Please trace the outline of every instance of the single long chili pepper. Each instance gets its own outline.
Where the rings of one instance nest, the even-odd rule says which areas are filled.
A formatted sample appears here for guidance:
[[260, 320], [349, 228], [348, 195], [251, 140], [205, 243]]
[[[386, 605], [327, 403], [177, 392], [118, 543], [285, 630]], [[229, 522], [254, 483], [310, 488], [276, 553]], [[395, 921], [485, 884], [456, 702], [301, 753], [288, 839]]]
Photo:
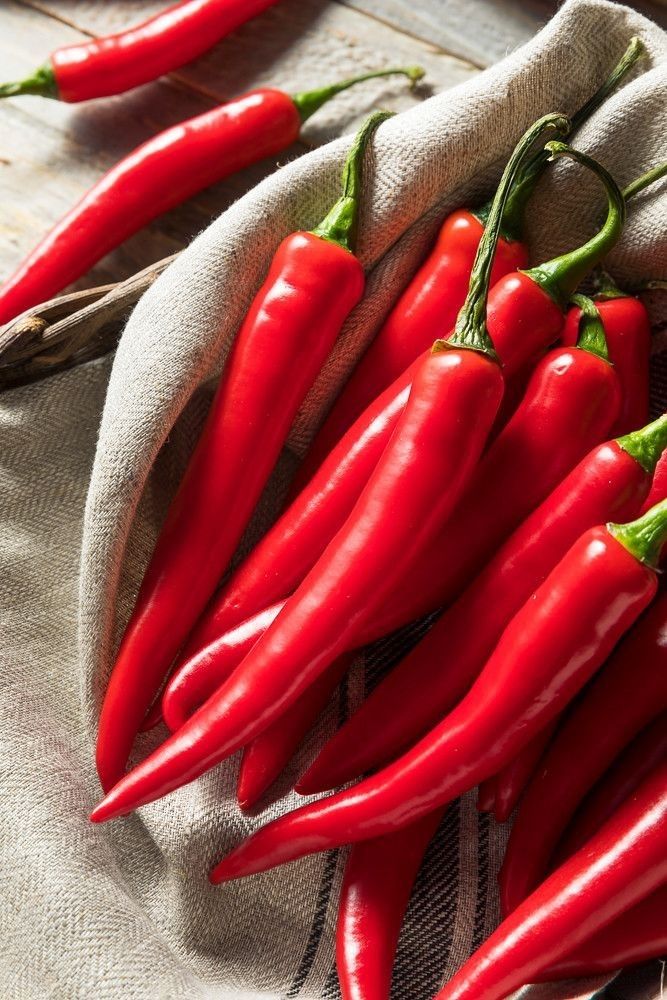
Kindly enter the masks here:
[[507, 764], [495, 778], [494, 816], [498, 823], [504, 823], [509, 819], [549, 745], [558, 726], [558, 719], [554, 719], [523, 748], [512, 761]]
[[[361, 492], [398, 420], [418, 360], [360, 417], [308, 485], [233, 576], [199, 624], [186, 650], [189, 655], [229, 628], [294, 590], [339, 528]], [[613, 245], [621, 232], [625, 209], [622, 195], [611, 177], [591, 159], [575, 154], [598, 173], [607, 191], [608, 215], [603, 229], [583, 246], [527, 272], [515, 272], [498, 281], [488, 296], [487, 325], [507, 377], [514, 373], [558, 336], [563, 324], [562, 306], [584, 276]], [[493, 446], [494, 459], [484, 459], [494, 484], [483, 483], [479, 490], [490, 497], [500, 489], [504, 506], [502, 525], [496, 508], [494, 521], [484, 521], [491, 540], [479, 541], [480, 553], [476, 558], [483, 562], [516, 524], [526, 516], [587, 450], [585, 444], [579, 451], [580, 421], [573, 416], [571, 426], [558, 429], [537, 396], [549, 387], [535, 385], [536, 414], [524, 412], [523, 429], [515, 427]], [[383, 613], [381, 622], [358, 640], [358, 646], [446, 602], [440, 584], [448, 555], [438, 550], [428, 565], [411, 579], [412, 594], [399, 598], [410, 617], [401, 616], [401, 607]], [[557, 450], [544, 472], [528, 468], [521, 451], [525, 445], [532, 454], [535, 435], [529, 423], [538, 419], [543, 430], [544, 454]], [[541, 370], [552, 391], [567, 380], [569, 360], [561, 360], [548, 372]], [[585, 389], [583, 377], [580, 398], [588, 412], [587, 394], [600, 399], [599, 390]], [[461, 536], [475, 532], [481, 516], [475, 516], [462, 528]], [[601, 426], [598, 438], [589, 425], [590, 445], [605, 437], [607, 429]], [[471, 560], [467, 573], [474, 573], [472, 553], [461, 553], [457, 558]], [[592, 360], [588, 367], [591, 375], [606, 368]], [[569, 402], [564, 397], [561, 408], [562, 419], [567, 419]], [[511, 467], [505, 470], [505, 451], [512, 457]], [[457, 578], [451, 589], [460, 590], [464, 582]], [[602, 380], [617, 382], [607, 369]], [[575, 450], [569, 459], [563, 451], [571, 447]], [[542, 454], [534, 458], [542, 465]], [[579, 379], [573, 378], [573, 391]]]
[[87, 272], [98, 260], [152, 220], [208, 186], [254, 163], [287, 148], [298, 136], [302, 123], [331, 97], [353, 84], [373, 77], [399, 73], [414, 81], [424, 73], [420, 68], [382, 70], [313, 91], [290, 96], [276, 89], [256, 90], [170, 128], [149, 139], [108, 171], [44, 238], [0, 288], [0, 324], [51, 297]]
[[503, 913], [510, 913], [543, 877], [560, 838], [580, 802], [631, 739], [667, 707], [667, 594], [663, 590], [645, 617], [625, 640], [585, 695], [565, 720], [524, 794], [513, 826], [499, 878]]
[[636, 516], [649, 487], [653, 468], [667, 443], [667, 415], [638, 432], [594, 448], [517, 529], [468, 588], [431, 629], [421, 642], [391, 671], [327, 745], [296, 787], [305, 793], [338, 786], [387, 762], [422, 736], [444, 716], [469, 689], [513, 616], [583, 532], [608, 520], [624, 520]]
[[667, 755], [667, 712], [661, 712], [622, 752], [605, 775], [594, 787], [580, 806], [559, 845], [555, 863], [560, 863], [581, 848], [635, 790], [644, 779]]
[[436, 1000], [500, 1000], [525, 983], [534, 981], [540, 973], [583, 944], [599, 931], [667, 882], [667, 764], [662, 764], [638, 791], [599, 832], [588, 845], [551, 875], [488, 939], [439, 993]]
[[353, 654], [343, 654], [309, 687], [302, 694], [287, 711], [256, 737], [244, 748], [240, 764], [237, 785], [237, 801], [243, 810], [251, 809], [279, 776], [292, 758], [295, 752], [328, 703], [354, 658]]
[[370, 117], [354, 139], [343, 173], [343, 195], [322, 223], [312, 233], [298, 232], [287, 237], [276, 251], [263, 286], [259, 290], [236, 337], [203, 432], [163, 526], [118, 653], [102, 705], [97, 744], [97, 766], [103, 788], [108, 789], [122, 777], [135, 735], [173, 660], [211, 596], [241, 536], [284, 443], [295, 414], [331, 348], [346, 317], [364, 293], [364, 270], [352, 251], [355, 239], [363, 154], [371, 134], [388, 115], [383, 112]]
[[281, 610], [283, 603], [278, 603], [247, 620], [203, 648], [185, 664], [183, 669], [173, 674], [167, 683], [161, 701], [162, 715], [166, 724], [172, 732], [178, 729], [196, 709], [200, 707], [214, 691], [230, 676]]
[[248, 742], [280, 716], [339, 655], [353, 647], [351, 640], [362, 621], [402, 574], [420, 545], [426, 543], [448, 516], [471, 477], [502, 399], [503, 377], [485, 324], [490, 272], [504, 204], [517, 170], [532, 143], [548, 128], [567, 129], [569, 122], [561, 115], [547, 115], [529, 129], [518, 144], [504, 172], [480, 246], [466, 301], [450, 339], [437, 342], [414, 376], [408, 402], [389, 443], [351, 515], [273, 623], [233, 675], [195, 715], [125, 779], [95, 809], [91, 818], [97, 822], [124, 813], [191, 780]]
[[0, 98], [26, 94], [34, 94], [70, 102], [77, 102], [120, 93], [151, 81], [197, 58], [238, 27], [274, 4], [277, 0], [185, 0], [169, 7], [143, 22], [119, 33], [67, 46], [53, 51], [48, 62], [23, 81], [0, 85]]
[[576, 978], [610, 972], [650, 960], [664, 957], [667, 952], [667, 886], [663, 885], [618, 917], [572, 951], [535, 977], [536, 982]]
[[389, 1000], [394, 959], [402, 922], [422, 860], [442, 818], [443, 810], [437, 810], [415, 824], [390, 836], [353, 844], [346, 863], [339, 901], [336, 929], [336, 963], [342, 1000]]
[[[433, 322], [439, 318], [446, 325], [452, 324], [464, 300], [471, 268], [488, 211], [488, 204], [476, 210], [460, 209], [446, 217], [431, 253], [411, 280], [346, 383], [316, 436], [296, 476], [295, 489], [304, 486], [334, 446], [366, 407], [430, 345]], [[548, 157], [541, 149], [523, 167], [506, 207], [503, 225], [505, 237], [499, 240], [492, 276], [492, 285], [505, 274], [527, 267], [528, 251], [522, 239], [525, 206], [548, 161]], [[633, 38], [621, 60], [601, 87], [572, 118], [572, 132], [576, 130], [600, 105], [618, 85], [643, 52], [643, 45], [637, 38]]]
[[305, 855], [355, 841], [383, 835], [410, 824], [497, 772], [517, 751], [568, 704], [609, 655], [610, 651], [656, 595], [657, 581], [654, 567], [667, 535], [667, 500], [641, 519], [625, 525], [597, 526], [580, 537], [511, 621], [475, 683], [453, 711], [408, 752], [387, 767], [349, 789], [304, 806], [266, 825], [236, 848], [215, 867], [209, 878], [216, 883], [256, 873]]
[[[622, 388], [622, 407], [613, 433], [623, 434], [646, 424], [649, 412], [649, 359], [651, 347], [651, 333], [649, 315], [641, 300], [628, 295], [601, 300], [596, 297], [596, 303], [604, 327], [610, 358], [616, 369]], [[580, 307], [575, 306], [568, 311], [561, 340], [566, 346], [576, 343], [578, 327], [581, 315]]]

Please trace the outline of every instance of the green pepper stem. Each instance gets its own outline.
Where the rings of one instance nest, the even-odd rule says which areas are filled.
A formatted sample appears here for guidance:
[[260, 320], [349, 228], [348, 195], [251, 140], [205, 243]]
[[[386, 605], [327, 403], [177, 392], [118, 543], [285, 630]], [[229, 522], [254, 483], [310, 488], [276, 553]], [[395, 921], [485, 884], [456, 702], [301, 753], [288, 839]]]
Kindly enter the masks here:
[[623, 191], [623, 196], [626, 201], [630, 199], [650, 185], [667, 175], [667, 162], [664, 162], [652, 168], [629, 184]]
[[660, 458], [667, 447], [667, 414], [663, 414], [659, 418], [640, 429], [629, 433], [617, 439], [617, 444], [640, 464], [648, 474], [652, 474]]
[[356, 242], [361, 181], [362, 163], [367, 145], [373, 133], [382, 122], [393, 116], [393, 112], [377, 111], [368, 118], [355, 136], [345, 162], [342, 174], [342, 195], [319, 225], [312, 230], [313, 234], [336, 244], [354, 254]]
[[569, 120], [561, 114], [550, 114], [541, 118], [526, 131], [515, 148], [505, 168], [498, 186], [478, 248], [472, 270], [466, 300], [458, 316], [453, 334], [447, 341], [435, 341], [434, 350], [439, 350], [451, 345], [477, 350], [495, 358], [495, 352], [486, 325], [486, 310], [492, 265], [500, 232], [505, 203], [520, 166], [536, 141], [543, 136], [546, 130], [554, 130], [566, 135], [570, 126]]
[[584, 245], [525, 272], [537, 283], [560, 305], [564, 307], [574, 291], [589, 271], [604, 258], [620, 237], [625, 221], [625, 200], [615, 180], [603, 166], [591, 157], [561, 142], [549, 142], [546, 147], [554, 160], [562, 155], [571, 158], [595, 173], [605, 188], [608, 204], [607, 217], [599, 231]]
[[292, 100], [298, 111], [302, 122], [304, 122], [330, 99], [343, 91], [363, 81], [399, 74], [408, 77], [411, 87], [425, 75], [425, 70], [417, 65], [409, 67], [399, 68], [394, 67], [382, 70], [370, 72], [310, 91], [305, 91], [292, 95]]
[[53, 69], [48, 63], [34, 70], [32, 75], [20, 81], [0, 84], [0, 98], [24, 95], [36, 95], [56, 99], [60, 97]]
[[619, 542], [639, 561], [652, 568], [656, 568], [660, 560], [660, 556], [667, 539], [667, 498], [657, 504], [646, 513], [635, 521], [624, 524], [607, 524], [607, 530]]
[[618, 298], [628, 298], [628, 293], [619, 288], [611, 274], [600, 264], [593, 269], [592, 278], [594, 289], [594, 300], [601, 301]]
[[580, 308], [581, 312], [578, 337], [576, 345], [578, 349], [584, 350], [599, 357], [605, 361], [609, 361], [608, 347], [604, 328], [600, 314], [593, 300], [587, 296], [577, 294], [572, 296], [571, 301]]
[[[549, 153], [540, 149], [523, 166], [509, 196], [503, 219], [503, 232], [511, 239], [521, 239], [526, 206], [549, 160]], [[645, 50], [644, 45], [638, 37], [632, 37], [625, 53], [601, 86], [573, 116], [571, 120], [573, 133], [596, 111], [612, 92], [616, 89]], [[482, 218], [486, 209], [482, 209], [479, 214]]]

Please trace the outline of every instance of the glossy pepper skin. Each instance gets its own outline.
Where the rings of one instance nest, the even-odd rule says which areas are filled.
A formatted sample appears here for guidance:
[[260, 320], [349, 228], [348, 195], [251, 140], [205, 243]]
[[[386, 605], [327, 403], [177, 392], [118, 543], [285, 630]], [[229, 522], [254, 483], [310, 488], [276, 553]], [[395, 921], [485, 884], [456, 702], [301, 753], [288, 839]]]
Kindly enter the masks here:
[[503, 912], [508, 914], [528, 895], [545, 874], [559, 839], [580, 802], [631, 739], [667, 707], [667, 594], [662, 590], [654, 604], [625, 640], [586, 693], [565, 720], [524, 794], [512, 831], [499, 877]]
[[529, 742], [518, 754], [515, 758], [500, 771], [495, 780], [495, 793], [493, 811], [497, 823], [507, 822], [536, 770], [557, 728], [559, 720], [555, 719]]
[[[296, 788], [305, 793], [334, 787], [388, 762], [418, 739], [441, 719], [469, 689], [509, 622], [579, 536], [590, 527], [609, 520], [625, 520], [636, 516], [649, 488], [653, 465], [667, 443], [667, 418], [663, 418], [622, 442], [612, 441], [594, 448], [507, 540], [484, 569], [413, 650], [379, 684], [351, 718], [328, 743]], [[482, 520], [495, 517], [491, 507], [471, 524], [483, 531]]]
[[662, 455], [657, 465], [655, 471], [649, 494], [642, 508], [642, 513], [647, 511], [656, 504], [667, 497], [667, 452]]
[[[610, 360], [614, 365], [621, 385], [622, 395], [621, 411], [612, 433], [620, 435], [639, 428], [647, 422], [649, 413], [649, 359], [651, 348], [651, 333], [649, 316], [645, 307], [641, 301], [631, 296], [624, 296], [595, 301], [605, 330]], [[576, 344], [581, 313], [580, 309], [573, 307], [567, 313], [561, 340], [564, 345]]]
[[36, 94], [69, 102], [78, 102], [120, 93], [149, 82], [195, 59], [241, 25], [274, 4], [277, 0], [185, 0], [169, 7], [143, 22], [119, 33], [64, 47], [53, 52], [48, 63], [24, 82], [0, 86], [0, 96], [12, 96], [23, 93]]
[[[365, 409], [432, 344], [434, 328], [451, 329], [465, 299], [472, 268], [484, 227], [482, 221], [471, 211], [460, 209], [447, 217], [440, 229], [436, 242], [427, 258], [409, 282], [352, 374], [319, 431], [295, 477], [293, 495], [305, 486], [332, 450]], [[500, 237], [491, 275], [491, 288], [506, 274], [526, 267], [528, 263], [528, 248], [520, 241]]]
[[238, 846], [212, 871], [211, 880], [216, 883], [259, 872], [310, 853], [393, 832], [438, 808], [498, 771], [530, 739], [570, 702], [653, 598], [657, 587], [655, 572], [641, 562], [604, 527], [596, 527], [581, 536], [509, 624], [477, 680], [452, 712], [400, 759], [350, 789], [309, 804], [270, 823]]
[[436, 1000], [500, 1000], [525, 983], [534, 981], [541, 972], [584, 943], [628, 909], [667, 883], [667, 764], [663, 764], [645, 782], [637, 792], [583, 849], [551, 875], [490, 937], [437, 996]]
[[[210, 185], [254, 163], [287, 148], [298, 137], [302, 122], [330, 97], [356, 83], [357, 78], [315, 91], [291, 96], [275, 89], [256, 90], [168, 129], [149, 139], [108, 171], [59, 222], [0, 287], [0, 325], [53, 296], [87, 272], [103, 256], [155, 218]], [[420, 69], [386, 71], [406, 74], [412, 79], [421, 74]], [[386, 74], [384, 70], [358, 79]]]
[[662, 711], [622, 752], [599, 782], [594, 786], [578, 809], [558, 847], [556, 859], [559, 864], [581, 848], [635, 790], [644, 779], [667, 755], [667, 711]]
[[481, 454], [502, 398], [503, 377], [486, 328], [486, 307], [492, 258], [507, 193], [527, 148], [550, 126], [565, 131], [569, 124], [563, 116], [553, 115], [541, 119], [522, 137], [505, 170], [478, 253], [467, 299], [449, 341], [437, 341], [415, 374], [408, 401], [390, 441], [352, 513], [324, 553], [235, 673], [191, 719], [110, 793], [90, 817], [96, 822], [124, 813], [195, 778], [251, 740], [280, 716], [337, 657], [355, 646], [352, 639], [362, 622], [402, 575], [417, 549], [433, 537], [463, 492]]
[[[300, 488], [306, 483], [336, 443], [374, 398], [405, 370], [419, 354], [430, 346], [432, 323], [439, 317], [444, 326], [451, 327], [465, 298], [470, 273], [489, 207], [485, 205], [477, 212], [464, 209], [453, 212], [444, 220], [433, 248], [402, 294], [348, 380], [315, 438], [296, 478], [296, 487]], [[506, 207], [503, 223], [505, 236], [499, 239], [491, 280], [492, 287], [505, 274], [518, 271], [527, 266], [528, 252], [522, 238], [524, 212], [533, 190], [548, 162], [548, 155], [541, 148], [522, 167]], [[616, 88], [642, 53], [643, 47], [638, 38], [632, 38], [623, 56], [599, 89], [572, 118], [572, 132], [576, 130]]]
[[336, 963], [342, 1000], [389, 1000], [394, 959], [402, 922], [422, 860], [442, 818], [442, 810], [437, 810], [415, 824], [390, 836], [353, 844], [346, 863], [339, 901], [336, 929]]
[[[338, 226], [338, 205], [356, 205], [361, 158], [370, 133], [387, 114], [370, 117], [353, 143], [344, 172], [344, 196], [320, 227], [321, 233], [295, 233], [284, 239], [273, 257], [266, 280], [255, 297], [235, 339], [205, 427], [165, 521], [147, 569], [110, 678], [102, 706], [97, 743], [97, 768], [103, 788], [109, 790], [122, 776], [137, 732], [174, 658], [211, 597], [242, 534], [282, 448], [295, 415], [334, 342], [347, 315], [362, 296], [365, 282], [362, 264], [341, 241], [352, 234], [348, 232], [336, 241], [326, 234], [331, 217]], [[347, 219], [354, 226], [354, 211]]]
[[[301, 580], [304, 567], [311, 566], [331, 539], [333, 529], [353, 495], [365, 485], [368, 467], [381, 447], [381, 438], [389, 439], [400, 411], [400, 400], [393, 403], [390, 389], [377, 405], [385, 417], [368, 438], [368, 452], [364, 440], [365, 431], [380, 415], [375, 405], [357, 421], [344, 440], [346, 445], [353, 458], [342, 478], [349, 492], [339, 507], [336, 501], [339, 486], [326, 487], [346, 453], [337, 448], [317, 477], [314, 485], [309, 485], [235, 575], [205, 617], [189, 648], [190, 653], [239, 621], [288, 594]], [[626, 204], [614, 181], [595, 161], [563, 146], [552, 155], [572, 155], [597, 173], [607, 192], [608, 216], [602, 229], [582, 247], [529, 271], [509, 274], [492, 288], [487, 303], [487, 325], [506, 378], [517, 372], [559, 335], [563, 322], [563, 306], [577, 284], [614, 243], [622, 230]], [[380, 616], [379, 626], [360, 638], [356, 646], [393, 630], [396, 626], [438, 607], [438, 586], [444, 560], [424, 567], [436, 592], [434, 596], [424, 587], [423, 566], [417, 570], [416, 592], [397, 599], [410, 608], [407, 618], [394, 608]], [[523, 490], [515, 489], [516, 501], [507, 496], [505, 504], [509, 524], [492, 530], [496, 545], [546, 494], [555, 481], [543, 488], [553, 468], [551, 464], [534, 487], [532, 473], [525, 475], [532, 500]], [[603, 372], [605, 381], [617, 384], [614, 373], [596, 358], [589, 368]], [[502, 448], [514, 449], [506, 436], [493, 451], [502, 476]], [[395, 381], [396, 394], [403, 394], [412, 377], [409, 370]], [[504, 490], [514, 479], [514, 467], [501, 485]], [[593, 397], [599, 400], [601, 388], [590, 386]], [[606, 426], [591, 442], [600, 441], [606, 434]], [[570, 465], [560, 469], [557, 479], [569, 471]], [[571, 464], [587, 451], [583, 446]], [[422, 590], [426, 599], [421, 607], [419, 597]], [[587, 422], [590, 431], [595, 420]], [[477, 544], [483, 549], [491, 543]]]

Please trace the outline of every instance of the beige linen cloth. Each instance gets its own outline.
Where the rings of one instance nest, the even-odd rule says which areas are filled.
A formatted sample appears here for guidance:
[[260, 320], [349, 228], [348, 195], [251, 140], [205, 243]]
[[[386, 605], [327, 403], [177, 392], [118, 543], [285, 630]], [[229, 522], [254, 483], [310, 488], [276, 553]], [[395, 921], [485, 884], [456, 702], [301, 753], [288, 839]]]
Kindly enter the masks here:
[[[86, 816], [100, 794], [92, 762], [98, 706], [118, 639], [165, 509], [198, 434], [214, 381], [237, 327], [279, 241], [293, 229], [314, 226], [337, 195], [340, 167], [350, 140], [348, 136], [309, 154], [268, 178], [204, 231], [143, 297], [130, 318], [116, 355], [0, 396], [2, 666], [0, 676], [0, 996], [8, 998], [192, 998], [266, 995], [335, 998], [331, 937], [344, 852], [317, 856], [259, 877], [214, 889], [205, 880], [211, 863], [259, 823], [294, 804], [293, 798], [268, 803], [259, 818], [242, 816], [235, 804], [236, 759], [129, 819], [93, 828]], [[534, 40], [485, 73], [382, 125], [366, 160], [360, 254], [369, 276], [367, 295], [350, 320], [298, 419], [280, 468], [262, 501], [251, 536], [275, 513], [282, 485], [332, 398], [423, 255], [443, 214], [457, 205], [477, 203], [489, 193], [516, 139], [535, 118], [551, 110], [574, 111], [592, 93], [636, 32], [645, 40], [648, 54], [630, 80], [576, 137], [579, 147], [596, 153], [623, 184], [667, 156], [667, 47], [661, 30], [629, 9], [600, 0], [571, 0]], [[398, 959], [394, 995], [401, 1000], [426, 1000], [495, 924], [495, 877], [506, 833], [477, 815], [470, 796], [451, 808], [431, 849], [407, 920]], [[559, 164], [542, 182], [529, 212], [528, 231], [534, 262], [575, 245], [591, 233], [603, 203], [597, 182], [572, 164]], [[667, 195], [664, 186], [634, 203], [622, 242], [608, 264], [620, 282], [664, 274]], [[360, 696], [361, 678], [357, 672], [305, 748], [293, 776], [322, 736]], [[590, 997], [592, 986], [529, 991], [530, 997]], [[658, 974], [635, 996], [658, 997]], [[375, 664], [396, 654], [395, 642], [375, 653]], [[164, 733], [146, 736], [141, 753]]]

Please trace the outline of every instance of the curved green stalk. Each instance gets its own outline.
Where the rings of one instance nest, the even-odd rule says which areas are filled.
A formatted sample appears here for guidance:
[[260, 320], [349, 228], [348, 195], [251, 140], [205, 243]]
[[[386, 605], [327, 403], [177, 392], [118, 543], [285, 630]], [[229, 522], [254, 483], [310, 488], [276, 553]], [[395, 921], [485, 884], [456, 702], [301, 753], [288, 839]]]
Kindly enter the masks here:
[[563, 308], [584, 277], [602, 260], [615, 244], [620, 236], [625, 222], [625, 200], [615, 180], [603, 166], [591, 157], [561, 142], [548, 142], [547, 147], [553, 159], [563, 156], [571, 158], [595, 173], [605, 188], [608, 205], [606, 220], [598, 232], [582, 246], [525, 272], [543, 288]]
[[667, 414], [664, 414], [641, 429], [629, 433], [617, 439], [617, 444], [632, 457], [650, 474], [654, 471], [656, 466], [667, 446]]
[[56, 99], [60, 97], [53, 69], [49, 64], [45, 64], [34, 71], [32, 75], [20, 81], [0, 84], [0, 98], [24, 95], [36, 95]]
[[306, 120], [329, 100], [333, 97], [358, 83], [368, 80], [398, 74], [408, 78], [412, 86], [425, 75], [425, 70], [418, 66], [400, 68], [391, 68], [370, 72], [310, 91], [305, 91], [292, 95], [292, 100], [298, 110], [302, 123]]
[[667, 540], [667, 499], [664, 499], [635, 521], [620, 525], [613, 523], [607, 524], [607, 531], [639, 561], [652, 568], [656, 568], [660, 560], [660, 556]]
[[382, 122], [393, 116], [392, 112], [380, 111], [373, 114], [368, 118], [355, 137], [345, 162], [342, 175], [342, 195], [319, 225], [312, 230], [313, 235], [337, 244], [352, 253], [356, 245], [362, 164], [366, 147], [373, 133]]
[[436, 341], [434, 351], [449, 346], [464, 347], [480, 351], [495, 358], [495, 352], [486, 325], [486, 307], [492, 266], [500, 230], [506, 200], [517, 173], [535, 141], [549, 129], [565, 134], [569, 131], [570, 123], [564, 115], [550, 114], [541, 118], [526, 131], [513, 151], [499, 183], [473, 265], [466, 300], [458, 316], [454, 332], [447, 341]]
[[652, 168], [629, 184], [622, 192], [623, 196], [626, 201], [630, 199], [650, 185], [667, 175], [667, 162], [664, 162]]

